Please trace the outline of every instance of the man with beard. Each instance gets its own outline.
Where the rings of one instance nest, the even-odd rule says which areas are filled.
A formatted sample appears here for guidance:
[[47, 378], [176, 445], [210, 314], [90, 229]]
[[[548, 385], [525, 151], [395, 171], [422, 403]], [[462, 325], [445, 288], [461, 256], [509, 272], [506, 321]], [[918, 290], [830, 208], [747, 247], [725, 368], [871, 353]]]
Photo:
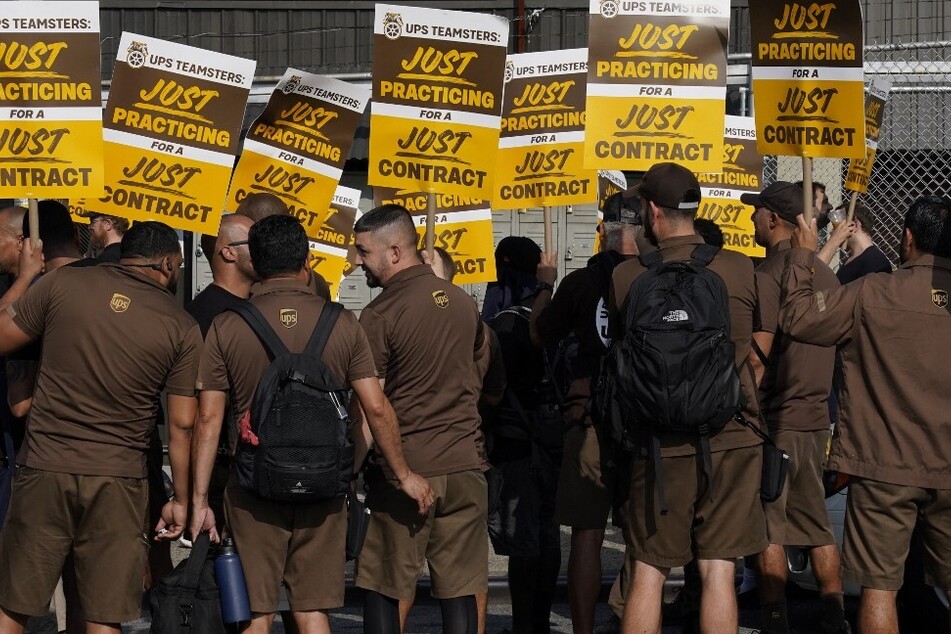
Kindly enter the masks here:
[[[785, 597], [788, 564], [784, 545], [810, 547], [810, 558], [820, 591], [821, 613], [817, 631], [832, 634], [844, 631], [843, 589], [839, 568], [839, 552], [825, 506], [823, 473], [830, 426], [828, 401], [833, 372], [835, 347], [810, 345], [793, 340], [781, 329], [780, 300], [782, 274], [796, 220], [802, 213], [803, 189], [791, 183], [778, 180], [758, 194], [743, 194], [741, 201], [754, 207], [753, 220], [756, 243], [766, 248], [766, 257], [756, 270], [757, 298], [760, 314], [760, 329], [753, 333], [753, 349], [749, 358], [759, 386], [759, 405], [771, 437], [790, 457], [785, 489], [778, 499], [765, 505], [769, 547], [758, 555], [759, 593], [765, 633], [784, 634], [789, 631]], [[817, 261], [814, 285], [821, 290], [833, 290], [840, 284], [825, 262]]]
[[924, 546], [926, 582], [948, 593], [951, 589], [951, 457], [951, 375], [945, 369], [951, 338], [951, 202], [946, 198], [928, 196], [914, 200], [906, 214], [900, 244], [901, 267], [893, 273], [874, 273], [834, 290], [820, 290], [815, 286], [817, 228], [800, 217], [783, 275], [782, 330], [789, 336], [814, 345], [840, 347], [844, 384], [840, 399], [840, 414], [828, 462], [830, 469], [851, 475], [843, 547], [843, 577], [862, 585], [858, 630], [866, 634], [898, 632], [896, 595], [903, 582], [904, 565], [913, 531], [920, 531]]
[[[367, 590], [364, 619], [367, 632], [399, 632], [398, 600], [412, 598], [425, 559], [429, 564], [433, 596], [440, 600], [444, 631], [453, 634], [477, 631], [476, 593], [487, 591], [488, 538], [486, 525], [487, 484], [482, 472], [480, 418], [477, 409], [479, 391], [471, 370], [483, 345], [484, 335], [476, 305], [463, 290], [435, 276], [431, 267], [422, 263], [416, 248], [417, 237], [412, 218], [404, 206], [389, 204], [367, 212], [355, 225], [356, 263], [365, 270], [368, 285], [384, 289], [362, 312], [360, 321], [366, 332], [383, 388], [397, 415], [405, 460], [410, 469], [428, 479], [436, 498], [434, 506], [422, 517], [400, 491], [393, 472], [384, 464], [382, 477], [368, 481], [367, 505], [373, 510], [366, 541], [358, 562], [356, 585]], [[357, 465], [365, 452], [357, 451]]]
[[[176, 495], [163, 509], [158, 539], [175, 539], [181, 534], [186, 519], [189, 481], [190, 436], [196, 413], [195, 384], [202, 337], [195, 321], [177, 305], [174, 295], [183, 258], [175, 231], [159, 222], [143, 222], [130, 229], [122, 239], [120, 263], [78, 269], [67, 267], [43, 278], [22, 298], [0, 315], [0, 354], [6, 354], [40, 338], [44, 347], [27, 432], [28, 453], [15, 475], [13, 501], [0, 544], [0, 634], [22, 634], [28, 615], [44, 616], [67, 555], [73, 556], [81, 605], [88, 632], [119, 634], [121, 622], [139, 617], [147, 538], [143, 532], [147, 508], [145, 452], [163, 388], [168, 395], [169, 455]], [[122, 352], [103, 362], [102, 352], [119, 338], [123, 341]]]
[[92, 212], [89, 216], [89, 224], [90, 246], [97, 255], [92, 258], [87, 258], [78, 262], [73, 266], [84, 266], [93, 265], [103, 262], [118, 262], [120, 255], [120, 246], [121, 240], [130, 225], [128, 219]]

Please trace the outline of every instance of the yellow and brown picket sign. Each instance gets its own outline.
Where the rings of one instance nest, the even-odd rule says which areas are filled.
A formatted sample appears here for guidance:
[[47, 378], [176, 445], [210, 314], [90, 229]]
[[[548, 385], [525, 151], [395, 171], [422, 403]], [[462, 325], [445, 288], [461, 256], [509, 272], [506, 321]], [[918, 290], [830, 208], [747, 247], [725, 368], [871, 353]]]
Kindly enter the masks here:
[[357, 128], [370, 96], [369, 88], [289, 68], [276, 86], [263, 112], [251, 125], [244, 142], [242, 153], [231, 182], [226, 204], [227, 210], [234, 210], [248, 194], [269, 193], [283, 199], [291, 213], [301, 220], [309, 237], [319, 241], [324, 230], [319, 218], [332, 202]]
[[86, 199], [83, 203], [86, 212], [99, 212], [138, 221], [149, 220], [161, 221], [175, 228], [216, 235], [239, 141], [239, 134], [256, 65], [253, 61], [126, 32], [121, 35], [104, 122], [105, 195], [98, 199]]
[[0, 190], [7, 197], [59, 198], [102, 195], [103, 189], [102, 101], [101, 89], [98, 1], [3, 2], [0, 18]]
[[[435, 246], [445, 249], [454, 260], [457, 272], [453, 281], [456, 285], [496, 281], [492, 213], [487, 200], [443, 194], [435, 194], [436, 215]], [[374, 204], [378, 206], [384, 204], [400, 204], [410, 211], [417, 229], [419, 250], [423, 250], [426, 225], [426, 209], [427, 193], [400, 191], [388, 188], [374, 187]]]
[[750, 0], [750, 15], [752, 46], [752, 81], [759, 153], [813, 157], [862, 158], [865, 154], [864, 126], [863, 19], [859, 0], [837, 0], [833, 2], [811, 2]]
[[859, 193], [866, 193], [871, 175], [884, 116], [885, 107], [891, 87], [891, 82], [881, 78], [876, 78], [868, 82], [865, 98], [865, 123], [866, 153], [864, 158], [850, 160], [849, 167], [845, 183], [845, 189]]
[[725, 248], [732, 249], [753, 257], [764, 257], [765, 250], [755, 243], [752, 216], [754, 208], [741, 202], [740, 195], [747, 193], [759, 193], [763, 188], [763, 159], [757, 150], [755, 122], [749, 117], [727, 116], [724, 133], [723, 171], [719, 173], [702, 173], [697, 175], [701, 187], [702, 199], [696, 217], [712, 220], [719, 225], [723, 233]]
[[348, 263], [348, 250], [353, 238], [353, 230], [360, 198], [360, 190], [338, 186], [327, 209], [319, 215], [320, 232], [316, 238], [310, 240], [311, 268], [322, 277], [330, 287], [331, 297], [336, 300], [339, 295], [340, 283], [345, 273], [351, 267]]
[[403, 189], [479, 196], [490, 200], [498, 146], [504, 69], [509, 23], [502, 17], [482, 14], [377, 4], [374, 22], [373, 95], [368, 180], [371, 185]]
[[[606, 200], [611, 196], [624, 191], [627, 189], [627, 180], [623, 172], [618, 170], [599, 170], [597, 174], [598, 192], [597, 207], [598, 205], [597, 220], [599, 224], [603, 221], [603, 210]], [[600, 232], [595, 231], [594, 253], [598, 253], [601, 249], [600, 240]]]
[[495, 210], [582, 204], [596, 201], [596, 172], [583, 166], [587, 49], [566, 50], [512, 55], [507, 59], [505, 73], [505, 90], [493, 203]]
[[675, 3], [590, 0], [588, 83], [586, 112], [588, 121], [585, 138], [585, 166], [592, 168], [613, 168], [645, 171], [657, 162], [673, 161], [697, 172], [721, 171], [722, 138], [727, 72], [726, 46], [728, 39], [730, 8], [729, 0], [690, 0]]

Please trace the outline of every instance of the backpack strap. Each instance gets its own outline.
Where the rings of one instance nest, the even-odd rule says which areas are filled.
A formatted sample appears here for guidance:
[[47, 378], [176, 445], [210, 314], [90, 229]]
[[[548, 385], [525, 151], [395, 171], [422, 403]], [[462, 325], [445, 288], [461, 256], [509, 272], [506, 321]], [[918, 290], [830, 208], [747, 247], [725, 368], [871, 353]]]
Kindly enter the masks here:
[[660, 265], [663, 261], [663, 257], [659, 249], [658, 249], [645, 254], [638, 255], [638, 259], [644, 267], [649, 269]]
[[707, 424], [702, 424], [699, 429], [700, 435], [700, 450], [705, 474], [709, 483], [709, 497], [711, 502], [715, 502], [715, 492], [711, 451], [710, 446], [710, 439], [709, 428]]
[[342, 305], [336, 302], [328, 302], [322, 310], [313, 332], [303, 352], [304, 354], [313, 355], [319, 359], [328, 341], [337, 320], [343, 309]]
[[720, 248], [705, 243], [697, 246], [691, 254], [691, 263], [695, 266], [699, 266], [704, 267], [708, 266], [719, 252]]
[[248, 325], [264, 345], [268, 352], [269, 356], [273, 359], [290, 352], [268, 323], [258, 308], [249, 302], [243, 302], [227, 309], [238, 314]]

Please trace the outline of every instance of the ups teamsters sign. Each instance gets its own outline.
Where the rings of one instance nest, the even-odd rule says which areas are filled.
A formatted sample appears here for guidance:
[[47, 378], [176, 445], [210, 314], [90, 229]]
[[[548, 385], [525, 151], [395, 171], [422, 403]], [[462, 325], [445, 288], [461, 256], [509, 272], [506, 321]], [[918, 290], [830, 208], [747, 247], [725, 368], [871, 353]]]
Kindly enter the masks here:
[[253, 61], [125, 32], [121, 36], [104, 123], [105, 196], [97, 200], [84, 200], [85, 212], [95, 211], [139, 221], [152, 220], [164, 222], [175, 228], [214, 235], [217, 231], [236, 153], [243, 116], [256, 65]]
[[102, 195], [103, 186], [102, 112], [99, 37], [99, 10], [97, 2], [3, 2], [0, 18], [0, 189], [4, 196], [35, 198], [55, 198]]
[[503, 80], [508, 34], [508, 22], [503, 18], [490, 15], [377, 4], [374, 22], [373, 92], [368, 179], [370, 185], [424, 191], [476, 195], [488, 200], [492, 198], [492, 182], [498, 146]]
[[738, 251], [752, 257], [763, 257], [766, 251], [755, 243], [752, 216], [754, 208], [741, 202], [739, 197], [745, 193], [757, 193], [762, 190], [763, 159], [757, 151], [755, 125], [752, 117], [725, 116], [723, 167], [722, 173], [702, 173], [697, 175], [701, 187], [702, 199], [696, 217], [712, 220], [720, 226], [724, 237], [724, 247]]
[[881, 78], [876, 78], [868, 82], [865, 98], [865, 121], [866, 153], [864, 158], [850, 160], [845, 185], [846, 189], [860, 193], [866, 193], [873, 166], [882, 127], [885, 107], [891, 87], [891, 82]]
[[750, 0], [752, 50], [752, 80], [759, 153], [813, 157], [861, 158], [865, 156], [864, 120], [863, 22], [859, 0], [836, 0], [832, 2], [777, 2], [773, 0]]
[[596, 201], [596, 170], [584, 170], [583, 163], [585, 116], [585, 87], [587, 71], [587, 48], [510, 55], [506, 63], [502, 125], [495, 182], [494, 210], [590, 203]]
[[319, 214], [318, 223], [323, 229], [318, 237], [310, 239], [311, 268], [325, 280], [330, 288], [332, 298], [337, 299], [339, 295], [339, 287], [345, 271], [352, 267], [348, 265], [348, 249], [353, 239], [353, 229], [356, 218], [361, 191], [343, 186], [338, 186], [332, 196], [332, 200], [323, 213]]
[[720, 172], [721, 163], [727, 66], [726, 51], [729, 27], [730, 0], [685, 0], [678, 2], [651, 0], [590, 0], [589, 48], [585, 166], [593, 168], [610, 168], [645, 171], [660, 160], [676, 162], [696, 172]]
[[226, 209], [233, 211], [249, 193], [270, 193], [282, 199], [293, 215], [300, 219], [310, 238], [346, 249], [348, 239], [339, 231], [320, 222], [333, 198], [357, 128], [370, 96], [368, 88], [290, 68], [285, 73], [273, 92], [264, 111], [250, 126], [227, 198]]

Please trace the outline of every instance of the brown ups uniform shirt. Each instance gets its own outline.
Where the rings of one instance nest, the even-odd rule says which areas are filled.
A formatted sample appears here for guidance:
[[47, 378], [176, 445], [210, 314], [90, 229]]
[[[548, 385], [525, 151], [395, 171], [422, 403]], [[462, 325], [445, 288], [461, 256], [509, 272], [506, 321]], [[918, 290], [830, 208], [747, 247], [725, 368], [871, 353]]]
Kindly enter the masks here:
[[[197, 389], [229, 392], [233, 420], [227, 424], [234, 426], [250, 408], [255, 389], [270, 361], [264, 346], [244, 320], [237, 313], [225, 312], [215, 318], [207, 335], [198, 374]], [[267, 321], [290, 351], [302, 351], [312, 335], [320, 313], [327, 301], [315, 294], [307, 283], [288, 279], [276, 279], [253, 286], [250, 302], [261, 311]], [[348, 385], [357, 380], [377, 377], [366, 337], [352, 312], [345, 310], [340, 314], [321, 357], [322, 362], [342, 381]], [[237, 429], [233, 428], [231, 437], [237, 437]], [[282, 311], [288, 319], [282, 322]]]
[[361, 313], [360, 322], [366, 331], [380, 376], [385, 379], [384, 390], [398, 417], [405, 460], [413, 471], [425, 477], [450, 474], [480, 468], [482, 461], [479, 454], [480, 420], [477, 408], [479, 393], [472, 376], [475, 355], [482, 346], [484, 337], [479, 314], [471, 297], [457, 287], [436, 277], [428, 265], [417, 265], [394, 274], [382, 291]]
[[[746, 419], [758, 423], [760, 419], [752, 370], [747, 359], [750, 349], [754, 320], [758, 322], [755, 281], [752, 261], [746, 255], [721, 248], [708, 267], [723, 279], [730, 297], [731, 337], [736, 349], [736, 363], [743, 395], [747, 404], [743, 412]], [[647, 269], [635, 258], [618, 265], [614, 271], [609, 299], [609, 330], [615, 340], [622, 338], [625, 318], [623, 310], [631, 284]], [[710, 439], [711, 453], [759, 445], [761, 441], [751, 430], [732, 420], [720, 433]], [[700, 236], [692, 235], [666, 239], [658, 245], [664, 261], [689, 260], [695, 247], [704, 243]], [[695, 438], [666, 433], [660, 438], [663, 458], [697, 454], [700, 442]]]
[[43, 353], [27, 428], [25, 465], [37, 469], [81, 475], [145, 478], [145, 453], [158, 410], [159, 398], [163, 388], [170, 394], [192, 397], [202, 341], [198, 324], [178, 304], [169, 291], [134, 268], [113, 264], [102, 264], [95, 267], [65, 267], [42, 277], [26, 295], [7, 309], [15, 324], [30, 336], [43, 339]]
[[[755, 270], [761, 326], [760, 331], [773, 333], [775, 337], [764, 377], [759, 390], [759, 406], [770, 431], [788, 430], [793, 431], [820, 431], [829, 429], [828, 399], [831, 387], [835, 358], [835, 346], [818, 346], [796, 341], [784, 334], [779, 326], [780, 318], [781, 280], [790, 244], [788, 239], [767, 250], [766, 260]], [[836, 276], [822, 260], [816, 260], [815, 285], [816, 290], [832, 290], [840, 286]]]
[[815, 291], [813, 284], [816, 255], [805, 249], [791, 250], [785, 275], [782, 329], [789, 335], [817, 345], [839, 345], [844, 378], [840, 399], [840, 414], [829, 461], [830, 468], [856, 476], [898, 485], [942, 489], [951, 489], [951, 373], [947, 369], [951, 343], [951, 260], [928, 255], [907, 263], [891, 274], [874, 273], [832, 291]]

